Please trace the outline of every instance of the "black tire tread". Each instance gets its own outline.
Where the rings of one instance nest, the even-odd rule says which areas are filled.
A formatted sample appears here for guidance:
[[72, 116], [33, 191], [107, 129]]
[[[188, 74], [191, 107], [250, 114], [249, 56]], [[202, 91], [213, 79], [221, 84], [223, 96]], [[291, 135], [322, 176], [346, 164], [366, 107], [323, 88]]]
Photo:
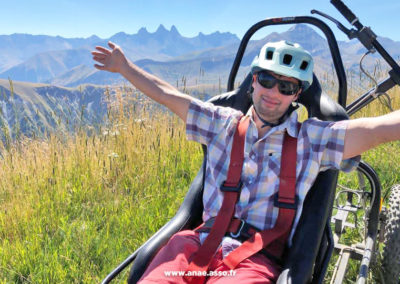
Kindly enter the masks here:
[[385, 229], [384, 242], [385, 244], [383, 252], [383, 258], [382, 262], [384, 273], [385, 284], [396, 284], [400, 283], [399, 279], [400, 273], [400, 184], [395, 184], [391, 189], [391, 194], [389, 199], [386, 223]]

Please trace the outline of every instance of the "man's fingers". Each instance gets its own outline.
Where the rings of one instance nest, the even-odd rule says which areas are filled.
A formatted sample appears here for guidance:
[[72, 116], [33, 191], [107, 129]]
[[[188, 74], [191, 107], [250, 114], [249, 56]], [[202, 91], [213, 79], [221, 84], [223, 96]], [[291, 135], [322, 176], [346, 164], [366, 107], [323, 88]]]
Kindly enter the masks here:
[[95, 64], [94, 67], [100, 70], [106, 70], [104, 66], [97, 64]]
[[100, 60], [105, 61], [107, 57], [108, 56], [101, 53], [92, 53], [92, 55], [93, 59], [98, 61]]
[[110, 48], [114, 49], [116, 46], [113, 42], [109, 41], [108, 44]]
[[91, 52], [91, 53], [94, 57], [105, 58], [106, 58], [106, 55], [103, 53], [98, 52], [94, 51]]
[[105, 54], [111, 54], [111, 51], [105, 48], [100, 46], [96, 46], [95, 48], [97, 48], [95, 49]]
[[95, 56], [93, 58], [94, 60], [99, 62], [100, 63], [104, 65], [105, 61], [105, 59], [101, 57]]

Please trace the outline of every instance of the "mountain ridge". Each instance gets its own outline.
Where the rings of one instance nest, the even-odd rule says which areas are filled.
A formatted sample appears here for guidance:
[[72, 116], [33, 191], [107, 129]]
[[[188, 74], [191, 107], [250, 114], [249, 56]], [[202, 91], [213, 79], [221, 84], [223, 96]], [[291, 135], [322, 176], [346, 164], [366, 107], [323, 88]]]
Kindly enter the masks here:
[[[25, 45], [22, 49], [8, 56], [11, 61], [3, 63], [3, 67], [15, 60], [20, 62], [0, 73], [0, 78], [9, 78], [20, 81], [42, 82], [73, 87], [83, 83], [104, 84], [119, 84], [124, 80], [110, 73], [100, 74], [98, 70], [94, 69], [90, 52], [96, 44], [106, 46], [108, 40], [112, 40], [122, 47], [127, 57], [151, 73], [166, 78], [171, 84], [185, 76], [188, 82], [197, 83], [201, 73], [204, 80], [215, 83], [226, 79], [239, 45], [239, 39], [233, 34], [216, 32], [205, 35], [201, 32], [195, 37], [183, 37], [174, 25], [168, 30], [161, 24], [155, 32], [149, 32], [143, 27], [133, 34], [128, 34], [124, 32], [117, 33], [108, 39], [102, 39], [94, 35], [86, 39], [80, 38], [65, 39], [61, 37], [36, 36], [16, 34], [11, 37], [21, 39]], [[286, 31], [279, 33], [273, 32], [258, 40], [253, 40], [249, 42], [241, 64], [241, 68], [247, 68], [263, 44], [267, 41], [287, 40], [300, 43], [303, 47], [310, 51], [316, 60], [316, 72], [331, 69], [332, 62], [326, 40], [318, 33], [305, 24], [293, 25]], [[355, 40], [338, 42], [346, 68], [353, 68], [358, 65], [358, 59], [367, 50]], [[379, 37], [382, 43], [394, 57], [400, 56], [400, 42], [396, 42], [386, 38]], [[22, 54], [29, 46], [33, 53], [43, 40], [44, 49], [21, 62], [22, 58], [16, 59], [16, 54]], [[376, 54], [366, 60], [366, 67], [370, 69], [377, 63]], [[3, 55], [8, 53], [1, 52], [2, 49], [10, 49], [13, 45], [6, 47], [1, 45], [5, 40], [4, 36], [0, 36], [0, 63]], [[26, 42], [32, 40], [31, 45]]]

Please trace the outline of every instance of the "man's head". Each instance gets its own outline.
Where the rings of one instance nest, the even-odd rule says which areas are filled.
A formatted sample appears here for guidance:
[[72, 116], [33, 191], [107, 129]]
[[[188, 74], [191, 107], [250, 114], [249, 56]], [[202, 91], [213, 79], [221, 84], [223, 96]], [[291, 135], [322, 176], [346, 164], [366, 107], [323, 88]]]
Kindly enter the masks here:
[[313, 77], [313, 60], [310, 54], [299, 45], [290, 43], [285, 41], [268, 43], [262, 47], [259, 54], [253, 61], [251, 68], [253, 76], [252, 88], [254, 89], [252, 96], [254, 107], [257, 114], [261, 119], [267, 121], [271, 125], [281, 123], [283, 118], [287, 113], [291, 103], [297, 99], [299, 94], [311, 85]]
[[312, 56], [297, 43], [291, 43], [287, 41], [282, 41], [278, 42], [271, 42], [266, 44], [262, 47], [258, 56], [253, 61], [251, 65], [251, 71], [253, 75], [261, 71], [270, 71], [278, 75], [295, 78], [301, 81], [301, 86], [303, 91], [307, 89], [312, 84], [313, 76], [313, 65], [314, 67]]

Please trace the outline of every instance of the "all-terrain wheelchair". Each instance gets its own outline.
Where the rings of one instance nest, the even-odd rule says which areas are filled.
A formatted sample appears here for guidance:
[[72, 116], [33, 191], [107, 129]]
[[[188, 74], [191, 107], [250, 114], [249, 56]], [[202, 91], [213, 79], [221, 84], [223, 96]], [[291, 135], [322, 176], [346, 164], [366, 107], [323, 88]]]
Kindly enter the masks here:
[[[285, 251], [283, 269], [277, 283], [322, 283], [326, 273], [334, 249], [341, 253], [331, 283], [342, 283], [350, 256], [361, 261], [357, 283], [366, 283], [369, 266], [376, 248], [377, 236], [381, 219], [381, 189], [377, 173], [366, 163], [361, 160], [358, 171], [360, 185], [368, 183], [368, 187], [363, 186], [358, 190], [345, 189], [336, 194], [339, 170], [328, 170], [320, 173], [305, 200], [302, 214], [290, 248]], [[374, 94], [384, 93], [395, 85], [400, 85], [400, 68], [379, 43], [371, 30], [363, 26], [349, 9], [340, 1], [331, 1], [357, 29], [348, 30], [334, 19], [318, 11], [312, 11], [335, 22], [342, 31], [352, 38], [357, 37], [368, 50], [376, 49], [392, 67], [387, 79], [346, 107], [347, 91], [346, 76], [336, 39], [328, 25], [318, 18], [306, 16], [267, 19], [256, 24], [247, 31], [239, 47], [228, 81], [228, 92], [212, 98], [210, 102], [217, 105], [232, 107], [246, 113], [251, 104], [248, 92], [252, 79], [250, 73], [236, 90], [234, 89], [235, 79], [247, 45], [252, 35], [261, 28], [267, 26], [305, 23], [319, 28], [326, 36], [336, 72], [338, 85], [338, 98], [337, 103], [324, 92], [315, 74], [312, 86], [300, 95], [299, 103], [305, 106], [309, 117], [316, 117], [322, 120], [336, 121], [348, 119], [350, 115], [362, 108], [375, 98]], [[141, 277], [149, 263], [159, 250], [170, 238], [176, 232], [187, 229], [193, 229], [202, 223], [202, 196], [206, 158], [191, 186], [181, 206], [175, 216], [104, 279], [102, 283], [108, 283], [133, 262], [128, 280], [129, 283], [136, 283]], [[347, 216], [360, 209], [365, 211], [366, 228], [363, 243], [347, 246], [339, 243], [340, 237], [345, 228], [350, 226]], [[344, 205], [339, 202], [339, 195], [345, 195]], [[392, 230], [392, 234], [396, 235], [400, 232]], [[205, 156], [208, 150], [203, 146]], [[398, 271], [399, 263], [393, 270]], [[333, 206], [336, 214], [332, 216]]]

